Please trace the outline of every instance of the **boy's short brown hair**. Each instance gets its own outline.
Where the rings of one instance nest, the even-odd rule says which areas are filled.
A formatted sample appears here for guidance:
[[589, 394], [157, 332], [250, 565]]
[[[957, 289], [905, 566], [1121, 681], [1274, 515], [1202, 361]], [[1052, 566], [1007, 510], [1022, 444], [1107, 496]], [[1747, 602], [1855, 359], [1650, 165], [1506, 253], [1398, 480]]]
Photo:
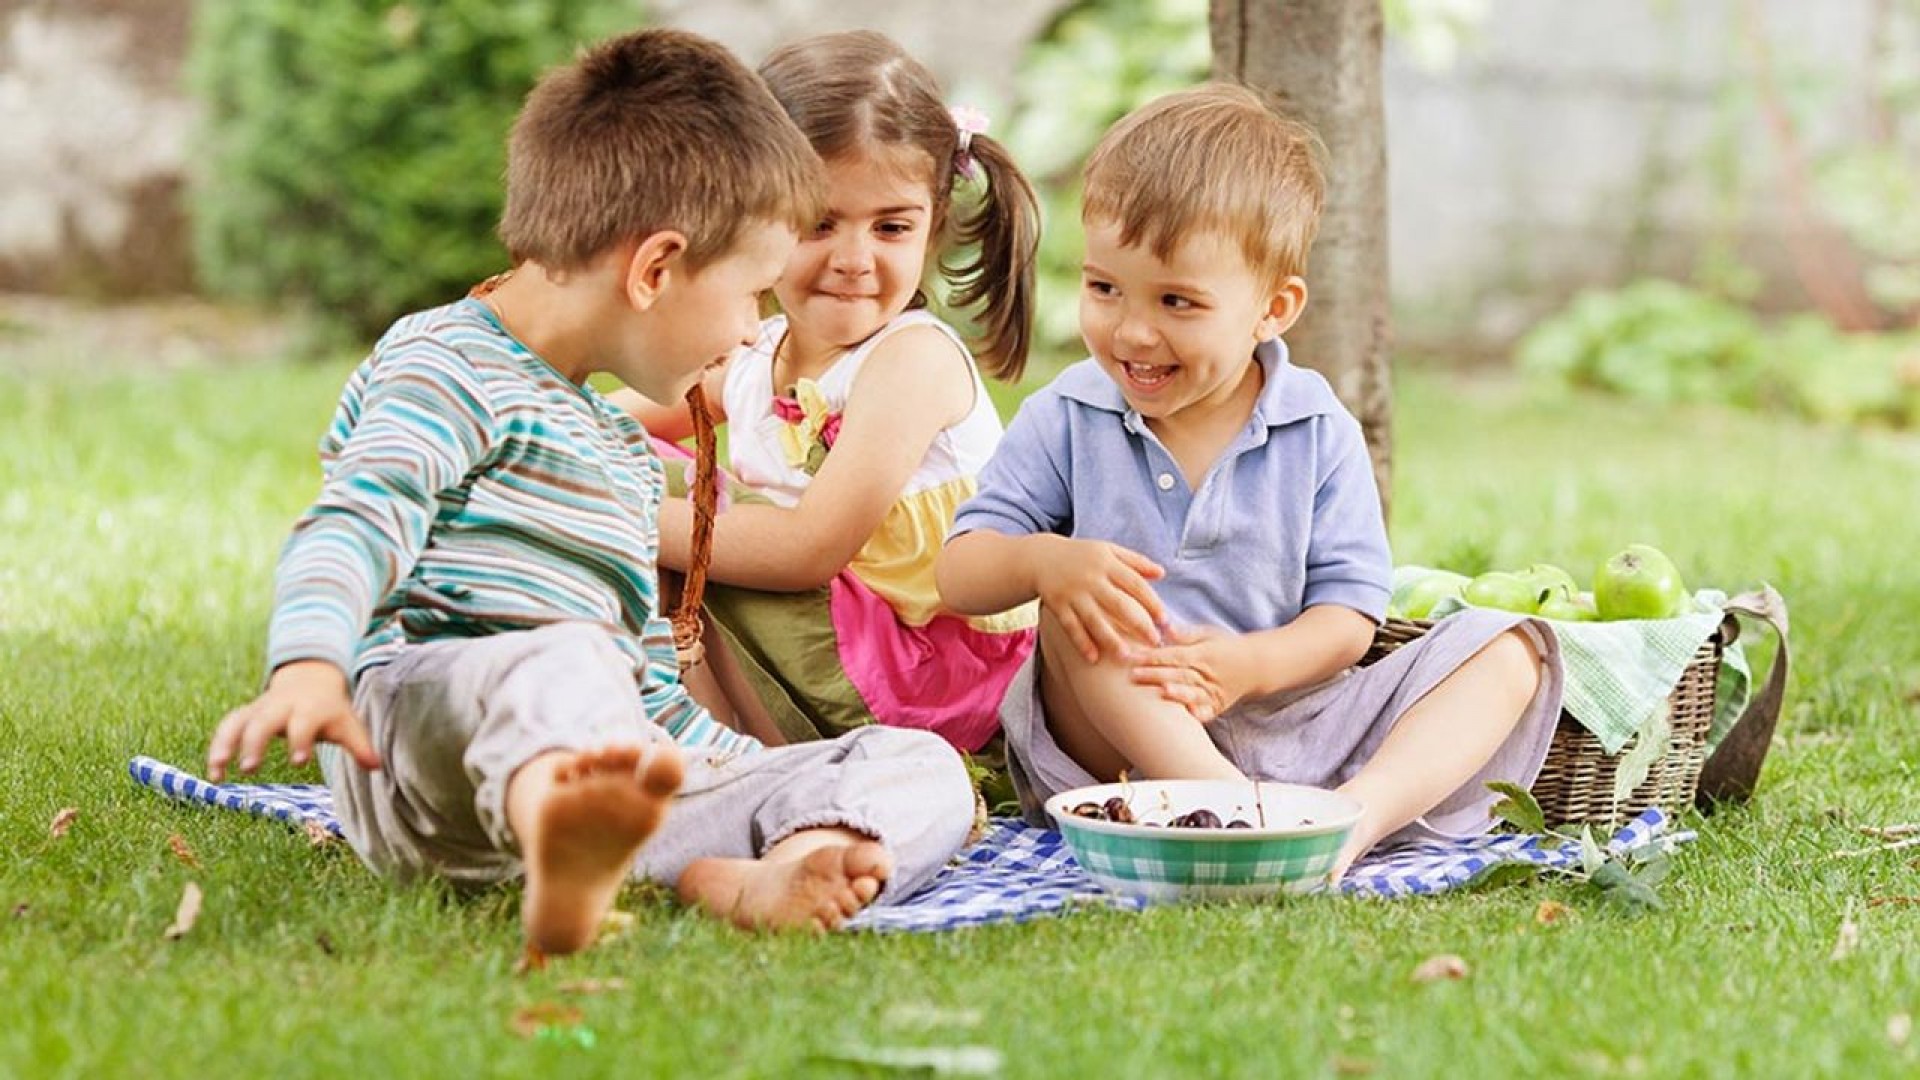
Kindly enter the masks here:
[[786, 222], [801, 232], [818, 220], [824, 204], [824, 176], [818, 157], [757, 76], [720, 45], [694, 34], [650, 28], [599, 43], [539, 80], [516, 120], [509, 140], [505, 207], [499, 232], [514, 264], [532, 260], [556, 270], [578, 269], [618, 242], [672, 229], [688, 236], [687, 262], [696, 269], [731, 249], [744, 227], [760, 221]]
[[1160, 97], [1124, 117], [1105, 134], [1086, 163], [1082, 219], [1117, 223], [1124, 245], [1145, 241], [1157, 258], [1169, 259], [1182, 239], [1199, 231], [1214, 231], [1238, 243], [1250, 267], [1272, 283], [1304, 273], [1325, 197], [1319, 140], [1306, 125], [1283, 117], [1255, 92], [1239, 85], [1214, 83]]

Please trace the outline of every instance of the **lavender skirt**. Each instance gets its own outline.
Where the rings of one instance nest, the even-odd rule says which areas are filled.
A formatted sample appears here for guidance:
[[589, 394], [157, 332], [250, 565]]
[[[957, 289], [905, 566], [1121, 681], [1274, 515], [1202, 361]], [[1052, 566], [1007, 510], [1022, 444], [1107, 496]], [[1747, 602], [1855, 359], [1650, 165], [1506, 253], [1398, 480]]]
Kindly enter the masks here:
[[[1510, 736], [1475, 776], [1421, 818], [1382, 841], [1389, 844], [1422, 839], [1458, 839], [1484, 834], [1493, 824], [1490, 809], [1498, 797], [1485, 784], [1499, 780], [1529, 788], [1541, 769], [1561, 712], [1562, 670], [1557, 640], [1544, 623], [1518, 615], [1473, 608], [1442, 620], [1424, 635], [1368, 667], [1350, 669], [1313, 688], [1240, 703], [1208, 725], [1212, 739], [1226, 757], [1251, 778], [1334, 788], [1358, 773], [1402, 716], [1417, 702], [1503, 632], [1518, 627], [1531, 638], [1545, 661], [1541, 687]], [[1047, 727], [1040, 703], [1037, 648], [1013, 679], [1000, 709], [1012, 774], [1025, 816], [1035, 824], [1048, 825], [1042, 805], [1053, 793], [1100, 782], [1061, 750]]]

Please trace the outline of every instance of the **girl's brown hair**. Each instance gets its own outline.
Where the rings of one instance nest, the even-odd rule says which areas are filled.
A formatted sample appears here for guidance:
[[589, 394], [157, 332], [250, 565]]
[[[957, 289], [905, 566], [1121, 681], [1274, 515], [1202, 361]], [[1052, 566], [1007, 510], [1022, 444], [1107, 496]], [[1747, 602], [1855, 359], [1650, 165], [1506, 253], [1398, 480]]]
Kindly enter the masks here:
[[[1001, 143], [981, 133], [971, 134], [967, 154], [960, 154], [961, 134], [932, 74], [890, 38], [869, 30], [817, 35], [776, 49], [761, 66], [760, 74], [822, 160], [833, 161], [873, 146], [908, 146], [923, 152], [931, 164], [934, 228], [952, 247], [975, 250], [974, 257], [955, 264], [939, 259], [940, 271], [951, 287], [950, 305], [961, 310], [979, 307], [979, 361], [984, 372], [1011, 381], [1022, 373], [1029, 350], [1039, 212], [1031, 185]], [[985, 180], [985, 189], [971, 205], [953, 212], [956, 191], [967, 178], [963, 168], [974, 168]]]

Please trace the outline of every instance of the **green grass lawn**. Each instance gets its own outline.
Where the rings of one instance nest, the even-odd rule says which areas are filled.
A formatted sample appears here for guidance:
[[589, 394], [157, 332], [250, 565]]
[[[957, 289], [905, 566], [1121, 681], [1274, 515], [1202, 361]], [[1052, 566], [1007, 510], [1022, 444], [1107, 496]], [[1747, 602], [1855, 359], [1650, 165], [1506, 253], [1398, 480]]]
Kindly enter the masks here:
[[[1611, 550], [1640, 539], [1665, 548], [1699, 586], [1773, 582], [1792, 602], [1797, 663], [1786, 716], [1756, 804], [1705, 821], [1662, 888], [1668, 909], [1636, 920], [1590, 903], [1571, 885], [1548, 882], [1410, 902], [1305, 899], [1284, 904], [1106, 913], [931, 936], [747, 937], [671, 910], [636, 890], [623, 904], [639, 917], [618, 940], [532, 976], [513, 975], [519, 944], [513, 892], [459, 900], [436, 888], [395, 889], [369, 876], [341, 844], [319, 849], [279, 825], [170, 805], [130, 784], [123, 766], [137, 752], [196, 767], [213, 723], [257, 686], [274, 554], [318, 476], [312, 454], [345, 368], [268, 366], [88, 381], [0, 376], [0, 940], [0, 1076], [479, 1074], [780, 1076], [890, 1074], [843, 1058], [852, 1049], [979, 1047], [998, 1053], [1003, 1076], [1716, 1076], [1905, 1075], [1920, 1067], [1920, 1035], [1901, 1038], [1899, 1017], [1920, 1014], [1920, 907], [1888, 900], [1920, 895], [1919, 849], [1833, 860], [1831, 852], [1871, 844], [1858, 827], [1920, 821], [1915, 513], [1920, 444], [1716, 411], [1662, 412], [1612, 401], [1543, 397], [1510, 383], [1401, 373], [1394, 538], [1401, 561], [1514, 565], [1550, 559], [1583, 574]], [[520, 1007], [558, 1000], [581, 1008], [585, 1026], [569, 1040], [519, 1038], [509, 1023]], [[1461, 982], [1414, 984], [1412, 968], [1441, 951], [1462, 955], [1472, 970]], [[205, 890], [204, 913], [183, 940], [162, 940], [187, 881]], [[1549, 897], [1574, 904], [1578, 918], [1541, 927], [1534, 910]], [[562, 984], [590, 976], [627, 980], [611, 993], [571, 996]], [[48, 822], [66, 805], [80, 812], [65, 838], [49, 839]], [[1858, 946], [1836, 959], [1836, 941], [1851, 910]], [[191, 869], [168, 851], [177, 833], [203, 864]], [[269, 779], [313, 779], [276, 759]]]

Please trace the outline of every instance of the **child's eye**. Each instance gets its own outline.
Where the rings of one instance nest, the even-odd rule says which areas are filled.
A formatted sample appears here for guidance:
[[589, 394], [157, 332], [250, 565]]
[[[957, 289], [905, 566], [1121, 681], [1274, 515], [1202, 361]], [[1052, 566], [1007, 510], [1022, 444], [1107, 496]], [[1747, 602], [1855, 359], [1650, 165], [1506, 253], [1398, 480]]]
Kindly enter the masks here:
[[818, 221], [813, 228], [813, 236], [818, 237], [822, 237], [831, 234], [834, 228], [834, 222], [831, 218]]
[[896, 238], [909, 235], [914, 231], [912, 223], [903, 221], [886, 221], [878, 224], [876, 228], [880, 233], [891, 238]]
[[1169, 293], [1162, 296], [1162, 304], [1171, 310], [1180, 311], [1189, 310], [1195, 306], [1192, 301], [1187, 298], [1174, 294]]
[[1109, 297], [1115, 294], [1117, 290], [1111, 283], [1096, 279], [1085, 279], [1085, 288], [1096, 296]]

